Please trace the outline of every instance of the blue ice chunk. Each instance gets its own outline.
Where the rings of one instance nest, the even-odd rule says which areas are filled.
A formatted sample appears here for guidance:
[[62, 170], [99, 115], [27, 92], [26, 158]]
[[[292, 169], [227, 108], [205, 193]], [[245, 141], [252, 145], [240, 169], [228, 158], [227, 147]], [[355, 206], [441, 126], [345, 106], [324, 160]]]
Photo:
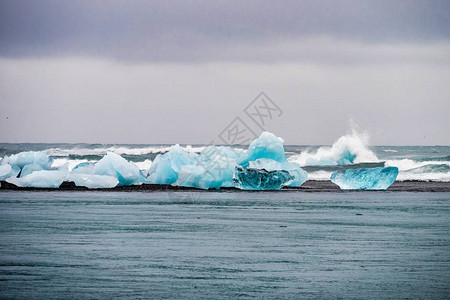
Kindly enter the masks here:
[[307, 180], [308, 176], [307, 172], [302, 169], [297, 163], [291, 163], [286, 161], [284, 162], [279, 162], [271, 159], [261, 158], [263, 159], [258, 159], [254, 161], [249, 161], [249, 168], [254, 169], [263, 169], [267, 171], [288, 171], [291, 176], [293, 176], [293, 180], [287, 186], [295, 187], [299, 187]]
[[96, 164], [94, 169], [94, 173], [98, 175], [105, 175], [112, 176], [117, 178], [119, 182], [118, 186], [135, 185], [139, 185], [146, 181], [145, 177], [139, 169], [134, 163], [128, 161], [119, 155], [111, 152], [107, 152], [107, 154], [100, 160]]
[[379, 167], [377, 168], [372, 168], [350, 169], [337, 171], [332, 174], [330, 178], [332, 182], [336, 184], [342, 189], [376, 190], [384, 190], [388, 188], [396, 179], [399, 171], [397, 167]]
[[20, 178], [24, 177], [34, 172], [35, 171], [39, 171], [43, 170], [42, 166], [36, 163], [31, 163], [33, 164], [28, 164], [23, 167], [21, 172], [20, 173]]
[[11, 165], [15, 165], [22, 169], [25, 165], [32, 164], [38, 164], [45, 170], [50, 168], [53, 162], [53, 158], [50, 157], [43, 151], [38, 152], [34, 151], [28, 151], [26, 152], [22, 152], [9, 156], [5, 156], [1, 163], [2, 164], [7, 163]]
[[19, 187], [25, 187], [48, 188], [58, 188], [67, 177], [68, 175], [68, 171], [67, 167], [63, 167], [56, 170], [46, 170], [36, 171], [21, 178], [11, 177], [5, 180]]
[[249, 161], [253, 161], [262, 158], [266, 158], [274, 160], [280, 162], [286, 162], [286, 157], [283, 145], [284, 141], [281, 137], [277, 137], [273, 134], [269, 132], [263, 132], [256, 140], [252, 141], [248, 148], [247, 152], [244, 158], [239, 161], [238, 164], [245, 167], [248, 166]]
[[289, 184], [295, 178], [287, 171], [283, 170], [269, 171], [262, 169], [255, 169], [237, 166], [235, 170], [234, 177], [234, 181], [235, 187], [242, 189], [249, 190], [278, 190], [282, 187]]
[[174, 145], [167, 153], [158, 155], [153, 162], [148, 172], [149, 175], [147, 179], [150, 183], [157, 184], [172, 184], [176, 182], [178, 178], [178, 174], [182, 166], [191, 165], [197, 165], [198, 159], [199, 159], [197, 154], [188, 152], [178, 145]]
[[107, 188], [112, 188], [118, 185], [119, 181], [115, 176], [103, 175], [92, 174], [86, 173], [75, 173], [77, 172], [69, 174], [67, 181], [71, 181], [75, 183], [76, 186], [82, 186], [86, 187], [90, 189]]

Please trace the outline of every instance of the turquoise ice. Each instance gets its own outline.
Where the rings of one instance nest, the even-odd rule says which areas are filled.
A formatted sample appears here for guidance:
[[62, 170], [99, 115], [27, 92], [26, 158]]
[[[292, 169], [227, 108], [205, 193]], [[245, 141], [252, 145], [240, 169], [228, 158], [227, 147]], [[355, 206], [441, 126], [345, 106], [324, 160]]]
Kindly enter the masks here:
[[336, 184], [342, 189], [374, 190], [384, 190], [388, 188], [396, 179], [399, 172], [397, 167], [387, 167], [383, 168], [381, 167], [379, 168], [372, 168], [350, 169], [337, 171], [332, 174], [330, 178], [332, 182]]
[[67, 167], [63, 167], [55, 170], [45, 170], [35, 171], [21, 178], [13, 177], [6, 179], [6, 181], [15, 185], [19, 187], [24, 187], [47, 188], [58, 188], [66, 179], [68, 175]]
[[294, 178], [288, 171], [284, 170], [269, 171], [262, 169], [254, 169], [246, 167], [238, 166], [235, 170], [234, 179], [235, 187], [246, 190], [278, 190], [284, 186], [289, 185], [289, 183], [293, 181]]
[[139, 185], [146, 181], [145, 177], [139, 169], [134, 163], [128, 161], [119, 155], [111, 152], [107, 152], [105, 156], [95, 164], [94, 173], [98, 175], [104, 175], [116, 177], [119, 182], [119, 186], [135, 185]]
[[31, 164], [37, 164], [41, 166], [45, 170], [50, 169], [53, 162], [53, 158], [49, 157], [44, 151], [25, 151], [27, 152], [22, 152], [8, 156], [5, 156], [1, 162], [2, 165], [5, 164], [15, 165], [21, 169], [25, 166]]
[[177, 144], [170, 149], [167, 153], [158, 155], [153, 162], [148, 172], [148, 182], [155, 184], [173, 184], [177, 181], [178, 177], [178, 173], [180, 172], [182, 166], [191, 165], [197, 165], [196, 162], [198, 159], [198, 155], [194, 153], [190, 153], [186, 151], [180, 146]]

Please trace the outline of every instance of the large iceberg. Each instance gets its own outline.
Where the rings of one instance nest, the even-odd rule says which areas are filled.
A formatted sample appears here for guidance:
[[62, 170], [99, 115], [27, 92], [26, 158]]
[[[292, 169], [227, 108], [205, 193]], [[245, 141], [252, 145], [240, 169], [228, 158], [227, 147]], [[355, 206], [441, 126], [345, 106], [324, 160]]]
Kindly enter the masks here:
[[68, 170], [66, 166], [63, 166], [62, 168], [55, 170], [47, 170], [35, 171], [21, 178], [11, 177], [5, 180], [19, 187], [24, 187], [47, 188], [58, 188], [66, 179], [68, 175]]
[[269, 171], [262, 169], [254, 169], [246, 167], [238, 166], [235, 171], [234, 176], [234, 182], [236, 187], [241, 189], [250, 190], [277, 190], [284, 186], [289, 184], [294, 178], [288, 171], [283, 170]]
[[26, 152], [22, 152], [8, 156], [5, 156], [1, 162], [2, 165], [5, 164], [15, 165], [21, 169], [25, 166], [31, 164], [36, 164], [41, 166], [45, 170], [50, 169], [53, 162], [53, 158], [49, 157], [44, 151], [36, 152], [38, 151], [28, 151]]
[[374, 190], [384, 190], [388, 188], [396, 179], [399, 172], [397, 167], [386, 167], [384, 168], [380, 167], [378, 168], [372, 168], [350, 169], [338, 171], [334, 172], [331, 176], [331, 181], [336, 184], [342, 189]]
[[193, 165], [197, 165], [198, 155], [194, 153], [187, 152], [181, 147], [177, 144], [170, 149], [167, 153], [158, 155], [155, 159], [150, 168], [148, 172], [148, 182], [155, 184], [173, 184], [177, 181], [178, 177], [178, 173], [180, 172], [182, 166]]
[[145, 177], [139, 169], [134, 163], [128, 161], [119, 155], [111, 152], [107, 152], [105, 156], [95, 164], [94, 173], [98, 175], [103, 175], [112, 176], [117, 178], [119, 182], [119, 186], [133, 185], [137, 185], [141, 184], [147, 181]]

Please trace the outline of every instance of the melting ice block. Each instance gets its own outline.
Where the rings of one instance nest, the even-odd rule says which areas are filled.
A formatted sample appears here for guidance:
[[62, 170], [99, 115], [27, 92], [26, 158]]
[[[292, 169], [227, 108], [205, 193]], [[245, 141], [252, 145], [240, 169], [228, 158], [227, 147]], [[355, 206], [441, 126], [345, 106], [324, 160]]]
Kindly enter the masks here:
[[30, 174], [20, 178], [12, 177], [6, 179], [6, 181], [15, 185], [19, 187], [25, 187], [48, 188], [58, 188], [67, 177], [68, 173], [67, 167], [62, 167], [61, 169], [55, 170], [47, 170], [35, 171]]
[[75, 183], [76, 186], [82, 186], [86, 187], [90, 189], [105, 188], [112, 188], [118, 185], [119, 181], [115, 176], [103, 175], [92, 174], [82, 173], [72, 173], [68, 175], [67, 181], [71, 181]]
[[166, 154], [161, 154], [156, 157], [149, 170], [148, 173], [149, 174], [148, 179], [151, 183], [156, 184], [172, 184], [176, 182], [178, 178], [178, 174], [180, 171], [182, 166], [191, 165], [197, 165], [198, 155], [194, 153], [190, 153], [186, 151], [178, 145], [174, 145]]
[[246, 167], [250, 161], [262, 158], [266, 158], [274, 160], [280, 162], [286, 162], [286, 157], [283, 145], [284, 141], [281, 137], [277, 137], [273, 134], [269, 132], [263, 132], [256, 140], [252, 141], [250, 145], [244, 158], [239, 161], [239, 165]]
[[21, 172], [20, 173], [20, 178], [24, 177], [36, 171], [40, 171], [43, 170], [42, 166], [36, 163], [31, 163], [33, 164], [28, 164], [23, 167]]
[[255, 169], [237, 166], [234, 174], [234, 182], [236, 187], [241, 189], [250, 190], [277, 190], [286, 185], [289, 185], [294, 178], [288, 171], [283, 170], [269, 171], [262, 169]]
[[94, 169], [94, 173], [98, 175], [105, 175], [112, 176], [117, 178], [119, 182], [119, 186], [133, 185], [137, 185], [141, 184], [146, 181], [145, 177], [139, 169], [134, 163], [128, 161], [119, 155], [111, 152], [107, 152], [107, 154], [100, 160], [96, 164]]
[[1, 162], [2, 165], [6, 163], [11, 165], [15, 165], [22, 169], [26, 165], [32, 164], [36, 164], [40, 165], [44, 169], [50, 169], [53, 162], [53, 158], [51, 158], [44, 152], [29, 151], [27, 152], [22, 152], [9, 156], [5, 156]]
[[336, 184], [342, 189], [376, 190], [384, 190], [388, 188], [396, 179], [398, 174], [398, 167], [387, 167], [383, 168], [372, 168], [350, 169], [338, 171], [334, 172], [331, 176], [331, 181]]
[[308, 177], [307, 172], [300, 168], [300, 167], [297, 163], [282, 162], [274, 161], [276, 160], [261, 158], [263, 159], [258, 159], [254, 161], [249, 161], [249, 168], [254, 169], [263, 169], [267, 171], [287, 171], [294, 178], [287, 186], [295, 187], [299, 187], [306, 181]]

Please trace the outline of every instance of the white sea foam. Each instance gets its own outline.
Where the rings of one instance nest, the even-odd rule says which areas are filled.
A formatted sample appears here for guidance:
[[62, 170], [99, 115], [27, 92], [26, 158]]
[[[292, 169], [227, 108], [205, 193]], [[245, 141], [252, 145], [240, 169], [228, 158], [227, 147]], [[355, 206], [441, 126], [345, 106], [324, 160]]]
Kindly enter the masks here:
[[389, 149], [385, 149], [382, 151], [387, 152], [394, 153], [398, 153], [398, 151], [397, 150]]
[[[50, 156], [63, 156], [76, 155], [80, 156], [93, 155], [104, 155], [108, 152], [112, 152], [116, 154], [123, 155], [137, 155], [154, 154], [166, 152], [170, 150], [174, 146], [163, 146], [137, 147], [133, 148], [124, 146], [109, 146], [111, 147], [87, 148], [50, 148], [44, 151]], [[189, 145], [182, 148], [189, 152], [194, 152], [198, 153], [204, 150], [207, 146], [201, 146], [197, 147]]]
[[341, 137], [330, 147], [321, 147], [316, 151], [305, 151], [299, 154], [289, 157], [289, 161], [298, 163], [300, 166], [321, 165], [331, 165], [346, 164], [346, 157], [348, 154], [355, 156], [354, 161], [349, 163], [376, 162], [380, 160], [377, 157], [367, 146], [368, 142], [367, 134], [362, 134], [353, 130], [351, 134], [345, 135]]
[[422, 167], [429, 165], [446, 165], [450, 166], [450, 162], [448, 161], [416, 161], [409, 159], [402, 159], [400, 160], [387, 160], [385, 164], [385, 166], [393, 166], [397, 167], [400, 171], [405, 171], [414, 169]]

